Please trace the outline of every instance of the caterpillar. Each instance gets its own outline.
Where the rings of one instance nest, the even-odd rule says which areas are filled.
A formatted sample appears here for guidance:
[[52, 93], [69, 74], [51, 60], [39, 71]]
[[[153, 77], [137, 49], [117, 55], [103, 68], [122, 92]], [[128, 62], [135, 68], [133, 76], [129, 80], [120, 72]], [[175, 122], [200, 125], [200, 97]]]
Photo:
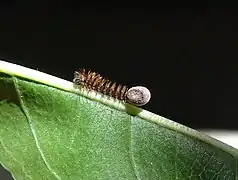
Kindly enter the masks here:
[[142, 106], [148, 103], [150, 99], [151, 95], [149, 90], [145, 87], [141, 86], [137, 86], [130, 88], [124, 85], [118, 84], [107, 79], [103, 77], [99, 74], [95, 72], [90, 71], [90, 70], [81, 69], [77, 71], [74, 72], [74, 76], [73, 83], [77, 85], [80, 85], [84, 87], [89, 90], [94, 90], [103, 94], [108, 95], [116, 99], [122, 100], [136, 106]]

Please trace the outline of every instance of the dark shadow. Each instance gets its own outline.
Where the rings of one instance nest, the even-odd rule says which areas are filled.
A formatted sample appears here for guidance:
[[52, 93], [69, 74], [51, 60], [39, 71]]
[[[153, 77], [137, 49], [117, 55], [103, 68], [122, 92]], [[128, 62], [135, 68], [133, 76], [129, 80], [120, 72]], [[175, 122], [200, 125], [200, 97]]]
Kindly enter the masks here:
[[0, 102], [3, 101], [7, 101], [11, 103], [13, 103], [17, 105], [20, 105], [19, 99], [17, 94], [16, 91], [14, 83], [11, 77], [11, 76], [3, 74], [4, 73], [0, 73]]
[[5, 180], [13, 180], [13, 178], [9, 172], [0, 164], [0, 179]]

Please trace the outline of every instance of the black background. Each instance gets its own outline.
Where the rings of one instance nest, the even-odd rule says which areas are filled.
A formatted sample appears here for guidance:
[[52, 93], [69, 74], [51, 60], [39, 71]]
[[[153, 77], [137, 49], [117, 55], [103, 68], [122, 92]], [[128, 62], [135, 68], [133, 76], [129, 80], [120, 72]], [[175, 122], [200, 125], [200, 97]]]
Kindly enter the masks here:
[[0, 59], [42, 71], [62, 78], [71, 81], [73, 77], [73, 72], [78, 68], [87, 68], [97, 72], [119, 83], [130, 86], [141, 85], [148, 87], [151, 91], [152, 98], [149, 104], [144, 107], [145, 109], [190, 127], [196, 128], [238, 129], [237, 115], [238, 115], [237, 95], [238, 89], [238, 15], [237, 7], [179, 7], [139, 5], [129, 6], [102, 4], [86, 4], [77, 5], [63, 3], [59, 1], [40, 2], [32, 1], [11, 1], [1, 5], [0, 18]]

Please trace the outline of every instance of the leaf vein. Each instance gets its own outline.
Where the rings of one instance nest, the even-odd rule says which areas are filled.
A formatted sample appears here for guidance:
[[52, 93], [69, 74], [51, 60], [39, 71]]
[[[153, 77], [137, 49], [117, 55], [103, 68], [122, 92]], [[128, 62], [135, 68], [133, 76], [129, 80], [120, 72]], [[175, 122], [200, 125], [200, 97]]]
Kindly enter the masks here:
[[129, 152], [131, 163], [135, 176], [138, 180], [142, 180], [141, 179], [138, 172], [137, 172], [135, 159], [133, 155], [132, 148], [132, 121], [133, 117], [131, 117], [130, 120], [130, 128], [129, 143]]
[[47, 161], [41, 148], [37, 137], [33, 122], [24, 104], [21, 99], [21, 95], [18, 85], [17, 79], [14, 77], [13, 76], [13, 81], [16, 91], [17, 95], [19, 99], [20, 105], [20, 107], [27, 120], [29, 124], [30, 129], [32, 133], [34, 139], [37, 147], [37, 151], [38, 150], [43, 161], [50, 172], [54, 175], [56, 179], [61, 180], [61, 179], [55, 171], [53, 171], [53, 170]]

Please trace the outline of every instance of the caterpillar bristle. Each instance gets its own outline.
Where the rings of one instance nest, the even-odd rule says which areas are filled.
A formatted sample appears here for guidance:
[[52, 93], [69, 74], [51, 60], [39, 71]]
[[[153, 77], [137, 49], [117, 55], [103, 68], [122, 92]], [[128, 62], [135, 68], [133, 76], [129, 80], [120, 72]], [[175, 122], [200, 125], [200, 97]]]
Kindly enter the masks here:
[[128, 90], [127, 86], [122, 85], [115, 82], [113, 82], [103, 77], [99, 74], [95, 72], [93, 72], [89, 70], [88, 71], [84, 69], [80, 69], [77, 71], [75, 71], [74, 76], [73, 83], [78, 84], [76, 85], [81, 85], [87, 89], [90, 90], [94, 90], [103, 94], [108, 95], [116, 99], [122, 100], [126, 100], [126, 94]]
[[88, 71], [84, 69], [78, 69], [80, 70], [74, 72], [74, 76], [73, 83], [77, 85], [81, 85], [82, 86], [88, 90], [94, 90], [103, 94], [108, 95], [116, 99], [122, 100], [127, 102], [136, 106], [142, 106], [148, 103], [151, 97], [150, 91], [145, 87], [141, 86], [136, 86], [129, 89], [124, 85], [118, 84], [107, 79], [103, 77], [99, 74], [95, 72], [93, 72], [89, 70]]

